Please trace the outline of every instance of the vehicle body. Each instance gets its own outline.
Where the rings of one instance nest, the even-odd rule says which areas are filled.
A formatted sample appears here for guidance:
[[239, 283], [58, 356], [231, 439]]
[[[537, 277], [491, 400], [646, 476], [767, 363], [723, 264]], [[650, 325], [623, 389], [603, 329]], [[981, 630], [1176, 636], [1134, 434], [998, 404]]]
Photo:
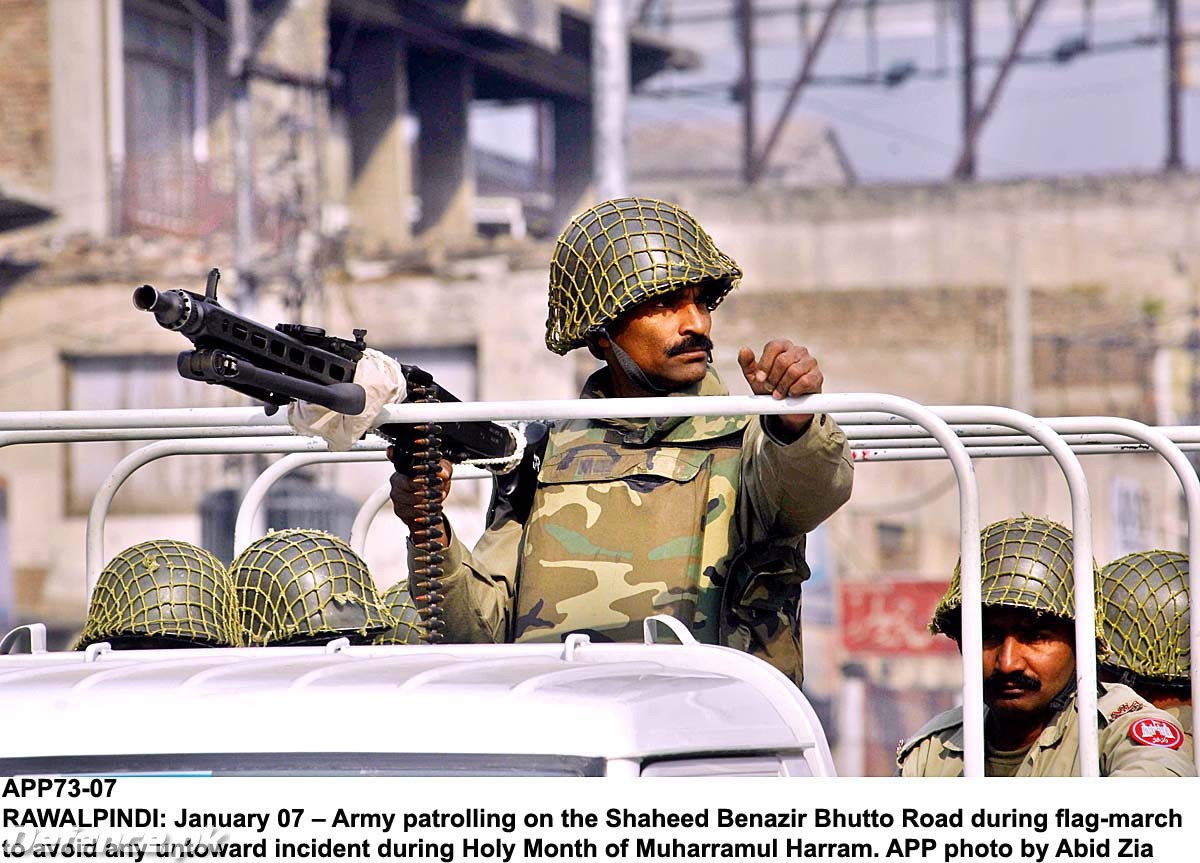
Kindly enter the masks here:
[[760, 660], [732, 649], [695, 644], [593, 644], [578, 634], [559, 645], [457, 645], [353, 646], [341, 638], [324, 646], [115, 651], [103, 642], [81, 652], [41, 652], [0, 656], [0, 701], [19, 706], [0, 741], [0, 774], [49, 773], [266, 775], [291, 774], [376, 775], [686, 775], [833, 776], [833, 763], [821, 726], [807, 700], [784, 676]]

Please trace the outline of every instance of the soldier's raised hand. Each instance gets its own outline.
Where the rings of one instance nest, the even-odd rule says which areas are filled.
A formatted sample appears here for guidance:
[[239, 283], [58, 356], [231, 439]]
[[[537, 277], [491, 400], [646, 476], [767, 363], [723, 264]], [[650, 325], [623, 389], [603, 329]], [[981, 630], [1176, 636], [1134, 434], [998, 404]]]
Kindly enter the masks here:
[[[749, 347], [740, 347], [738, 361], [744, 375], [753, 392], [759, 395], [770, 395], [777, 399], [820, 393], [823, 385], [823, 375], [817, 361], [804, 346], [799, 346], [786, 339], [777, 339], [767, 342], [761, 354], [758, 358]], [[777, 421], [789, 432], [794, 435], [802, 434], [812, 421], [812, 414], [778, 415]]]

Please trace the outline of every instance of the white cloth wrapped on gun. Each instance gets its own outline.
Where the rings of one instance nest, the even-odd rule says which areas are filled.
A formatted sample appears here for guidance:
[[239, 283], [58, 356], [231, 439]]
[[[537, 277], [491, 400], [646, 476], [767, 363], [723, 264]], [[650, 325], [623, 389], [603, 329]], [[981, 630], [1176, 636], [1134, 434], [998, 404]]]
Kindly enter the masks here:
[[322, 406], [302, 401], [294, 401], [288, 405], [288, 419], [291, 426], [297, 433], [318, 436], [324, 439], [332, 451], [347, 451], [372, 428], [383, 406], [404, 401], [407, 394], [405, 378], [399, 363], [379, 350], [366, 348], [356, 366], [353, 383], [362, 387], [367, 395], [363, 412], [352, 416], [338, 413]]

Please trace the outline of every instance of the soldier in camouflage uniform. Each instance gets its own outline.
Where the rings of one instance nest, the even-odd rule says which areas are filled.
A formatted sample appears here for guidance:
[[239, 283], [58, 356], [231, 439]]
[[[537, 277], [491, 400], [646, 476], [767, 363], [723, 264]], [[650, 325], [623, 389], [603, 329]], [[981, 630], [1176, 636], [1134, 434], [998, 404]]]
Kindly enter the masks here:
[[1105, 566], [1099, 576], [1098, 625], [1110, 652], [1099, 661], [1099, 673], [1102, 680], [1126, 684], [1177, 719], [1191, 743], [1193, 724], [1191, 693], [1188, 557], [1178, 552], [1156, 550], [1129, 554]]
[[[1074, 607], [1070, 532], [1063, 526], [1045, 519], [1026, 516], [989, 525], [982, 533], [982, 571], [985, 774], [991, 776], [1079, 776], [1079, 721], [1075, 698]], [[1177, 722], [1123, 684], [1101, 684], [1098, 701], [1100, 775], [1161, 775], [1194, 776], [1191, 751]], [[963, 770], [962, 708], [955, 708], [937, 716], [899, 747], [896, 760], [903, 776], [960, 776]], [[961, 648], [961, 580], [957, 566], [948, 590], [936, 608], [930, 629], [954, 638]]]
[[[852, 466], [845, 436], [829, 416], [789, 415], [764, 418], [737, 416], [561, 422], [552, 428], [534, 481], [495, 501], [489, 528], [472, 553], [450, 537], [441, 600], [448, 640], [465, 642], [548, 641], [582, 630], [598, 641], [640, 640], [645, 617], [667, 613], [684, 622], [701, 642], [734, 646], [765, 658], [801, 682], [800, 589], [809, 572], [804, 560], [804, 536], [842, 505], [851, 494]], [[606, 201], [576, 217], [559, 238], [551, 265], [547, 347], [560, 355], [583, 345], [607, 365], [585, 382], [582, 398], [724, 395], [728, 392], [711, 366], [710, 313], [738, 283], [742, 273], [688, 213], [673, 205], [640, 197]], [[807, 350], [781, 338], [767, 343], [760, 356], [742, 347], [738, 361], [753, 392], [782, 398], [820, 392], [824, 376]], [[411, 528], [420, 521], [420, 483], [397, 474], [392, 479], [394, 509]]]

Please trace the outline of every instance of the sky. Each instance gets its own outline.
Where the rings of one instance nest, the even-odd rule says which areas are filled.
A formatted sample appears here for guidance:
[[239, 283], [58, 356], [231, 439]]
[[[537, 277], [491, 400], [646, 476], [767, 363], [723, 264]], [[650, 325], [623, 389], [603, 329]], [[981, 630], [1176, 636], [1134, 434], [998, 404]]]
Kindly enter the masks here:
[[[1080, 55], [1069, 63], [1021, 64], [1014, 69], [981, 138], [978, 176], [985, 178], [1156, 171], [1166, 152], [1166, 54], [1162, 44], [1108, 53], [1098, 50]], [[818, 76], [866, 73], [873, 53], [881, 70], [896, 61], [911, 60], [922, 70], [945, 69], [944, 77], [913, 79], [898, 87], [821, 85], [806, 89], [795, 114], [819, 118], [833, 126], [861, 181], [927, 181], [948, 177], [960, 149], [961, 102], [958, 19], [950, 15], [940, 29], [934, 0], [879, 6], [876, 15], [878, 42], [873, 49], [862, 3], [851, 0], [815, 68]], [[1093, 0], [1089, 21], [1085, 0], [1048, 0], [1028, 39], [1024, 53], [1048, 52], [1066, 38], [1086, 35], [1095, 47], [1163, 33], [1156, 0]], [[800, 67], [800, 21], [795, 0], [758, 0], [756, 29], [760, 142], [780, 109], [786, 88]], [[703, 52], [703, 68], [690, 73], [669, 73], [650, 82], [645, 89], [685, 88], [736, 80], [740, 74], [740, 57], [732, 23], [726, 20], [667, 22], [660, 32]], [[700, 115], [738, 122], [739, 108], [725, 95], [714, 93], [705, 97], [633, 100], [631, 123], [653, 122], [656, 117]], [[976, 0], [977, 54], [995, 59], [1005, 51], [1012, 31], [1011, 0]], [[1192, 165], [1200, 162], [1200, 90], [1187, 89], [1184, 96], [1185, 156]], [[658, 0], [671, 5], [676, 19], [702, 18], [709, 9], [719, 14], [731, 7], [729, 0]], [[1184, 25], [1200, 28], [1200, 2], [1183, 0]], [[995, 65], [977, 71], [977, 100], [981, 101], [995, 74]], [[1187, 70], [1200, 87], [1200, 43], [1196, 43]], [[810, 32], [815, 32], [820, 15], [810, 15]], [[821, 8], [828, 0], [817, 0], [808, 5]], [[952, 13], [957, 3], [941, 3]]]
[[[1086, 36], [1095, 49], [1066, 62], [1016, 65], [982, 136], [978, 156], [978, 177], [996, 179], [1158, 171], [1166, 154], [1166, 58], [1163, 44], [1107, 51], [1101, 47], [1164, 33], [1157, 0], [1047, 0], [1022, 53], [1046, 54], [1066, 38]], [[863, 0], [849, 0], [816, 66], [816, 76], [859, 75], [909, 59], [927, 76], [941, 69], [941, 77], [916, 77], [899, 86], [815, 84], [806, 89], [792, 115], [828, 123], [837, 135], [860, 182], [928, 182], [948, 178], [960, 150], [961, 102], [957, 0], [877, 0], [875, 42], [869, 37]], [[700, 53], [702, 66], [687, 73], [667, 72], [647, 81], [631, 101], [629, 123], [636, 125], [704, 118], [740, 129], [740, 110], [728, 91], [740, 75], [740, 51], [731, 15], [733, 0], [655, 0], [649, 25], [658, 34]], [[782, 106], [786, 89], [802, 63], [800, 0], [756, 0], [759, 146]], [[475, 116], [476, 138], [510, 155], [528, 159], [532, 151], [531, 115], [521, 110], [481, 106]], [[977, 55], [995, 61], [1006, 49], [1012, 30], [1011, 6], [1027, 9], [1031, 0], [976, 0]], [[1198, 40], [1186, 51], [1186, 79], [1194, 84], [1183, 95], [1185, 164], [1200, 167], [1200, 44]], [[1181, 0], [1185, 30], [1200, 39], [1200, 0]], [[977, 100], [981, 102], [997, 67], [985, 63], [977, 73]], [[814, 34], [826, 0], [812, 0], [808, 31]], [[650, 96], [653, 91], [685, 93], [667, 98]]]

